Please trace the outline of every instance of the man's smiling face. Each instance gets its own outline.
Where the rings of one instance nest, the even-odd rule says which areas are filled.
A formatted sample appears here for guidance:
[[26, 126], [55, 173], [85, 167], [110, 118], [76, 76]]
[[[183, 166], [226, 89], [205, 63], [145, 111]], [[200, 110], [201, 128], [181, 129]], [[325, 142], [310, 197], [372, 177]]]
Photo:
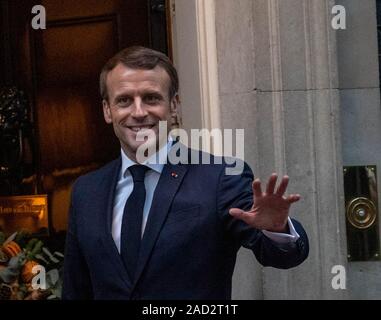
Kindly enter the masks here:
[[170, 78], [164, 69], [158, 66], [151, 70], [137, 69], [131, 69], [119, 63], [114, 69], [109, 72], [106, 82], [108, 95], [108, 101], [103, 100], [103, 108], [105, 120], [108, 124], [113, 124], [114, 132], [120, 141], [122, 149], [131, 159], [135, 159], [136, 149], [145, 142], [143, 141], [137, 141], [137, 132], [144, 133], [144, 130], [153, 130], [156, 136], [156, 143], [158, 146], [159, 138], [159, 121], [167, 121], [168, 129], [170, 126], [172, 113], [176, 112], [177, 102], [177, 97], [169, 98]]

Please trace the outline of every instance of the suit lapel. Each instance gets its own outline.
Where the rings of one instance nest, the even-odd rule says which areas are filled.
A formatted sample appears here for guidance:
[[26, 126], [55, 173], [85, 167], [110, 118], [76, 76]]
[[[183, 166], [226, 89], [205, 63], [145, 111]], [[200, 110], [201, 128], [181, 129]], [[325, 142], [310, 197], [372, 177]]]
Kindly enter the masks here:
[[107, 198], [105, 210], [101, 212], [102, 218], [102, 226], [104, 226], [104, 230], [102, 230], [102, 242], [108, 254], [111, 261], [129, 289], [132, 285], [132, 281], [129, 277], [117, 248], [113, 239], [111, 230], [112, 230], [113, 207], [116, 187], [118, 179], [121, 166], [121, 159], [119, 159], [111, 170], [110, 177], [101, 187], [101, 194], [107, 195]]
[[157, 239], [160, 231], [165, 220], [174, 197], [187, 171], [187, 166], [183, 165], [173, 165], [169, 163], [164, 166], [164, 167], [155, 191], [146, 227], [144, 233], [138, 261], [137, 271], [134, 283], [135, 286], [142, 273]]

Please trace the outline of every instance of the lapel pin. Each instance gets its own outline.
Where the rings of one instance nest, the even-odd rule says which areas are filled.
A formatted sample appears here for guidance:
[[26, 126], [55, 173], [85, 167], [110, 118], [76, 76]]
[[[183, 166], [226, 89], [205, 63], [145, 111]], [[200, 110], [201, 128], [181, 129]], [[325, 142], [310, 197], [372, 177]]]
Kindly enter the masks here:
[[178, 174], [174, 172], [172, 172], [171, 175], [172, 177], [177, 178], [178, 176]]

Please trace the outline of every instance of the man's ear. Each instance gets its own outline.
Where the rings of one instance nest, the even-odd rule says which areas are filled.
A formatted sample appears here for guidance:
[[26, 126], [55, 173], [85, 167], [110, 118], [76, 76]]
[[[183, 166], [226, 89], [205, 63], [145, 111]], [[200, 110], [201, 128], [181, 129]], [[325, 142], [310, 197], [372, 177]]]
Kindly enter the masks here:
[[104, 117], [106, 123], [111, 124], [112, 122], [112, 118], [111, 113], [110, 106], [107, 100], [103, 99], [102, 101]]
[[178, 94], [176, 93], [174, 97], [172, 98], [170, 106], [171, 110], [170, 110], [172, 118], [176, 116], [178, 111], [178, 107], [180, 103], [180, 99]]

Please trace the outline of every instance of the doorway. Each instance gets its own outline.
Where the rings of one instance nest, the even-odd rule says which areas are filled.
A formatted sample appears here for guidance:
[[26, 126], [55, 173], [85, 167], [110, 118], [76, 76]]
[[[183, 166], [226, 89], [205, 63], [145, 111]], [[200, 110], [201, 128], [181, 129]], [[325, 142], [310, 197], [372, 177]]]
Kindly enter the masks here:
[[49, 230], [53, 235], [66, 229], [71, 187], [77, 177], [100, 166], [119, 156], [120, 146], [111, 128], [104, 122], [98, 86], [98, 79], [100, 71], [106, 60], [121, 49], [133, 45], [140, 45], [150, 47], [168, 54], [170, 47], [167, 34], [167, 13], [165, 0], [110, 0], [106, 1], [90, 0], [83, 1], [69, 0], [42, 0], [39, 4], [45, 7], [47, 24], [45, 30], [35, 30], [31, 28], [32, 11], [35, 1], [29, 0], [3, 0], [0, 7], [2, 20], [0, 44], [0, 87], [13, 86], [25, 92], [28, 98], [28, 120], [31, 128], [27, 137], [28, 146], [23, 146], [23, 158], [27, 164], [28, 170], [24, 170], [18, 187], [1, 188], [1, 195], [40, 194], [48, 194]]

